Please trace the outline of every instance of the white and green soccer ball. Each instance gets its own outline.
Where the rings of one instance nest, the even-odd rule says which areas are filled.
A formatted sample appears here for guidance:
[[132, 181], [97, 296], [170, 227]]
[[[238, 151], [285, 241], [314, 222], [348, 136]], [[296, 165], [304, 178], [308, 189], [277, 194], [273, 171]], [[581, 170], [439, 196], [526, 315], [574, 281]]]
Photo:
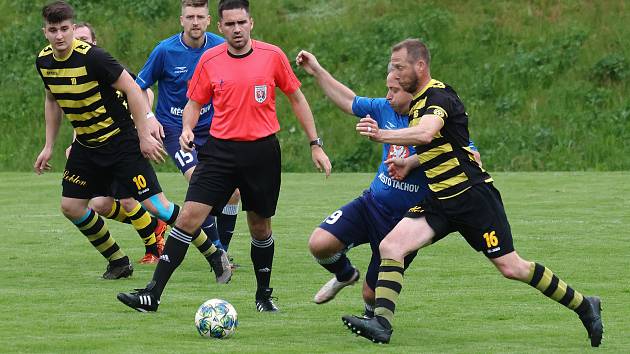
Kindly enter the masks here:
[[195, 325], [200, 335], [204, 337], [213, 338], [226, 338], [234, 334], [238, 325], [237, 313], [234, 307], [227, 301], [219, 299], [210, 299], [203, 303], [198, 309], [195, 316]]

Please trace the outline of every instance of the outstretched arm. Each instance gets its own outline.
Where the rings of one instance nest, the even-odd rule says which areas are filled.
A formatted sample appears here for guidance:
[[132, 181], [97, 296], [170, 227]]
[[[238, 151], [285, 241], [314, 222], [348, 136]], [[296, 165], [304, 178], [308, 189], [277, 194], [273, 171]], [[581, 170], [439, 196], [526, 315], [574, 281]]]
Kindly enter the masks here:
[[[300, 89], [295, 90], [292, 94], [288, 94], [287, 96], [292, 106], [293, 111], [301, 125], [309, 140], [312, 141], [318, 137], [311, 109], [306, 99]], [[321, 171], [325, 171], [327, 177], [331, 172], [331, 164], [328, 157], [321, 146], [313, 145], [311, 148], [312, 160], [315, 166]]]
[[305, 71], [316, 78], [318, 84], [322, 89], [328, 98], [344, 112], [353, 115], [352, 108], [352, 104], [356, 94], [350, 89], [338, 81], [327, 71], [321, 66], [314, 55], [306, 51], [302, 50], [298, 54], [296, 58], [297, 65], [302, 67]]
[[445, 122], [439, 117], [431, 114], [422, 116], [419, 123], [413, 126], [407, 128], [387, 130], [379, 129], [377, 122], [370, 117], [362, 118], [356, 126], [356, 130], [359, 134], [367, 137], [371, 140], [379, 142], [406, 146], [415, 145], [425, 145], [430, 143], [443, 126]]

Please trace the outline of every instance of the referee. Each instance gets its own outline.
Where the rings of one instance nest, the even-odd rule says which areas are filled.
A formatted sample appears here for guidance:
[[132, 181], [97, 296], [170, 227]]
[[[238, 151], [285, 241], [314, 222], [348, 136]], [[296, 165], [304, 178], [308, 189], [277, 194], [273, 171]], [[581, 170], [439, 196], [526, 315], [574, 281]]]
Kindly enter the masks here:
[[[275, 133], [280, 129], [275, 106], [275, 87], [279, 88], [287, 97], [310, 142], [312, 158], [315, 166], [329, 175], [331, 168], [330, 162], [322, 147], [322, 143], [317, 134], [311, 110], [300, 88], [300, 83], [293, 72], [285, 54], [276, 46], [251, 39], [250, 34], [254, 24], [249, 12], [249, 2], [245, 0], [221, 0], [218, 5], [219, 29], [226, 39], [225, 43], [210, 49], [201, 57], [190, 82], [188, 92], [189, 100], [183, 112], [183, 128], [180, 140], [181, 150], [190, 151], [194, 148], [194, 130], [203, 106], [212, 101], [215, 110], [208, 142], [198, 150], [199, 162], [191, 178], [184, 206], [173, 230], [183, 237], [169, 237], [149, 287], [136, 293], [118, 295], [129, 299], [136, 298], [135, 305], [147, 300], [156, 303], [172, 273], [182, 261], [186, 253], [191, 232], [198, 228], [209, 213], [217, 214], [222, 210], [235, 188], [239, 188], [251, 236], [251, 257], [257, 281], [255, 301], [257, 311], [279, 311], [271, 298], [270, 282], [274, 250], [274, 242], [271, 226], [271, 218], [275, 213], [280, 187], [281, 160], [279, 143]], [[152, 307], [146, 309], [156, 311]]]

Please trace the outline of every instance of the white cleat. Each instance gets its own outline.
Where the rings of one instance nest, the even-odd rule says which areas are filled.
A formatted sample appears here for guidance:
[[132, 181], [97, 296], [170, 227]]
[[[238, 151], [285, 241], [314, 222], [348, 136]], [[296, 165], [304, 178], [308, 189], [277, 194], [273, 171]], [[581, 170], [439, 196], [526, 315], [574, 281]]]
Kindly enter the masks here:
[[355, 268], [353, 276], [347, 281], [338, 281], [336, 277], [334, 277], [325, 284], [320, 289], [316, 294], [313, 301], [317, 304], [322, 304], [327, 302], [333, 299], [337, 294], [340, 291], [344, 288], [350, 285], [354, 285], [358, 281], [360, 277], [359, 271]]

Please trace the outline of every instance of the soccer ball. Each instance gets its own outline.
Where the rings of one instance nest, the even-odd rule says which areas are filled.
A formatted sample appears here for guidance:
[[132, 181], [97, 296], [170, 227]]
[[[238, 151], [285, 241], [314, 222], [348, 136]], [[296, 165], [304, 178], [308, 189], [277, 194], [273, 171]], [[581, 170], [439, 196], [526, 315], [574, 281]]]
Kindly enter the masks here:
[[203, 337], [214, 338], [225, 338], [231, 336], [235, 331], [238, 325], [237, 313], [234, 307], [227, 301], [219, 299], [210, 299], [203, 303], [198, 309], [195, 316], [195, 325], [199, 334]]

